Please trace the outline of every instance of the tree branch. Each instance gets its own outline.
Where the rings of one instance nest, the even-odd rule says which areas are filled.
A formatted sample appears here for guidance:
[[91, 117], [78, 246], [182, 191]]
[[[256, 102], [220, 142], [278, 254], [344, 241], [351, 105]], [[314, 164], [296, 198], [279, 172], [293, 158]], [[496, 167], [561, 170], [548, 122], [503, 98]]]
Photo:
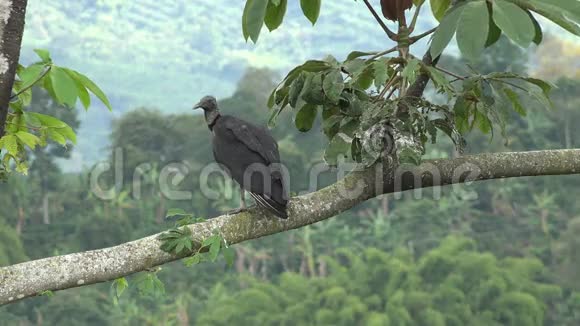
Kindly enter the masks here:
[[394, 41], [397, 41], [397, 34], [396, 34], [388, 28], [377, 13], [372, 6], [368, 1], [369, 0], [363, 0], [365, 4], [377, 22], [381, 27], [390, 39]]
[[[492, 153], [449, 159], [425, 161], [422, 165], [409, 168], [385, 169], [379, 164], [369, 169], [353, 172], [338, 182], [319, 191], [291, 199], [289, 207], [289, 219], [283, 220], [264, 215], [262, 211], [255, 209], [231, 216], [224, 215], [199, 224], [190, 225], [194, 238], [205, 238], [212, 235], [213, 230], [218, 229], [228, 243], [233, 244], [301, 227], [321, 221], [336, 215], [380, 194], [473, 181], [527, 176], [560, 175], [580, 173], [580, 149], [524, 152]], [[109, 281], [182, 258], [165, 252], [159, 249], [161, 243], [158, 234], [109, 248], [40, 259], [0, 268], [0, 305], [11, 303], [27, 297], [35, 296], [47, 290], [54, 291]]]
[[4, 135], [7, 116], [12, 89], [18, 64], [24, 25], [27, 0], [5, 0], [0, 3], [0, 99], [0, 138]]

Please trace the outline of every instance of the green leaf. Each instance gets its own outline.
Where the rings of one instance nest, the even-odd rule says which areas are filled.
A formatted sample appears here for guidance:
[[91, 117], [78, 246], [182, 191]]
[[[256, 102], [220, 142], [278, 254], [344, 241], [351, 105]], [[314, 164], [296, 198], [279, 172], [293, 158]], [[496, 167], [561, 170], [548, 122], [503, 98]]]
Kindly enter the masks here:
[[461, 53], [468, 59], [473, 62], [480, 57], [488, 38], [489, 26], [489, 15], [487, 5], [485, 0], [480, 0], [467, 3], [459, 19], [456, 39]]
[[538, 45], [542, 42], [543, 38], [543, 33], [541, 27], [538, 22], [532, 14], [531, 12], [527, 12], [527, 13], [532, 21], [535, 31], [533, 42], [537, 45]]
[[69, 126], [67, 126], [63, 128], [56, 129], [62, 136], [69, 140], [74, 144], [76, 144], [76, 134], [75, 134], [73, 129]]
[[374, 62], [373, 61], [374, 79], [374, 83], [377, 88], [384, 86], [387, 81], [389, 77], [389, 68], [388, 63], [389, 63], [388, 59], [381, 59]]
[[27, 67], [20, 73], [19, 72], [19, 76], [22, 82], [21, 87], [18, 89], [23, 89], [28, 88], [32, 85], [37, 81], [39, 76], [43, 73], [45, 69], [47, 69], [44, 64], [34, 64]]
[[369, 52], [355, 51], [351, 51], [353, 52], [349, 53], [346, 60], [348, 61], [357, 58], [364, 56], [373, 55], [375, 55], [379, 52]]
[[327, 70], [333, 67], [326, 61], [318, 60], [307, 60], [303, 65], [299, 66], [302, 70], [310, 72], [319, 72]]
[[445, 13], [449, 7], [451, 2], [450, 0], [430, 0], [430, 6], [434, 17], [439, 21], [441, 21]]
[[569, 20], [565, 17], [565, 12], [558, 10], [554, 7], [543, 3], [545, 2], [528, 0], [525, 4], [531, 3], [533, 5], [527, 7], [545, 17], [571, 33], [575, 34], [576, 36], [580, 36], [580, 26], [573, 22]]
[[248, 37], [255, 43], [257, 42], [265, 17], [266, 13], [266, 9], [268, 4], [268, 0], [247, 0], [243, 13], [242, 20], [242, 28], [244, 36], [247, 42]]
[[43, 63], [51, 63], [52, 61], [49, 51], [45, 49], [34, 49], [34, 52], [39, 56]]
[[9, 154], [13, 156], [17, 156], [18, 152], [18, 144], [16, 136], [12, 134], [8, 134], [0, 138], [0, 142], [2, 146], [2, 148], [5, 148], [8, 153]]
[[535, 36], [535, 27], [527, 12], [515, 4], [502, 0], [495, 0], [492, 5], [493, 11], [493, 19], [496, 25], [514, 42], [523, 47], [527, 47], [533, 40]]
[[437, 58], [443, 51], [447, 46], [453, 37], [456, 31], [459, 19], [463, 10], [465, 6], [458, 6], [445, 15], [433, 36], [430, 49], [431, 54], [433, 58]]
[[305, 84], [306, 76], [304, 72], [301, 72], [299, 76], [294, 80], [290, 86], [288, 97], [289, 102], [290, 106], [295, 108], [300, 95], [302, 91]]
[[314, 121], [317, 115], [317, 106], [312, 104], [306, 103], [308, 104], [303, 105], [297, 113], [295, 117], [295, 125], [298, 130], [302, 132], [307, 132], [312, 128]]
[[121, 296], [128, 287], [128, 283], [126, 279], [123, 277], [116, 279], [113, 282], [113, 288], [115, 289], [115, 293], [117, 298], [120, 298]]
[[520, 103], [518, 94], [512, 90], [508, 88], [503, 88], [503, 90], [507, 97], [509, 99], [513, 106], [514, 110], [515, 111], [522, 116], [526, 116], [528, 114], [527, 113], [524, 107]]
[[225, 247], [227, 248], [223, 248], [222, 252], [227, 265], [230, 267], [233, 266], [234, 262], [235, 255], [235, 251], [234, 249], [230, 247]]
[[433, 82], [437, 88], [440, 88], [447, 92], [452, 90], [450, 83], [441, 72], [432, 66], [427, 66], [427, 69], [431, 78]]
[[39, 121], [41, 126], [51, 128], [63, 128], [68, 126], [66, 123], [54, 117], [47, 115], [39, 113], [33, 112], [26, 112], [27, 116], [32, 120], [36, 121], [37, 120]]
[[550, 10], [555, 12], [558, 11], [562, 14], [577, 22], [580, 22], [580, 3], [576, 0], [529, 0], [532, 4], [541, 6], [545, 8], [550, 8]]
[[481, 112], [480, 110], [476, 110], [474, 113], [474, 121], [478, 123], [477, 124], [478, 128], [485, 134], [489, 134], [492, 130], [492, 123], [488, 116], [484, 113], [486, 112]]
[[213, 240], [209, 248], [209, 253], [210, 259], [211, 261], [215, 261], [217, 258], [219, 254], [221, 246], [222, 240], [222, 238], [218, 236], [214, 236]]
[[42, 125], [41, 121], [33, 114], [30, 114], [30, 112], [24, 112], [23, 116], [26, 124], [27, 124], [32, 127], [37, 128], [41, 127]]
[[416, 80], [417, 74], [421, 65], [421, 62], [417, 59], [413, 58], [409, 60], [401, 73], [402, 76], [406, 78], [409, 82], [409, 83], [413, 83]]
[[351, 148], [351, 140], [347, 140], [342, 133], [337, 133], [332, 139], [326, 149], [324, 156], [325, 162], [330, 166], [336, 166], [340, 157], [344, 157], [346, 158]]
[[77, 87], [75, 81], [61, 68], [53, 66], [49, 74], [51, 81], [52, 86], [56, 96], [56, 100], [60, 103], [63, 103], [72, 108], [73, 108], [76, 102], [77, 96]]
[[470, 102], [467, 102], [464, 97], [458, 97], [455, 102], [453, 110], [455, 119], [455, 124], [459, 132], [462, 133], [469, 131], [469, 112]]
[[286, 12], [287, 6], [287, 0], [278, 0], [279, 4], [271, 0], [268, 4], [264, 21], [265, 24], [270, 32], [276, 29], [280, 26], [283, 21], [284, 16]]
[[307, 78], [304, 87], [304, 91], [302, 97], [303, 100], [311, 104], [320, 105], [324, 103], [324, 95], [322, 85], [322, 73], [316, 73], [311, 78]]
[[343, 78], [341, 73], [338, 69], [332, 71], [325, 76], [323, 83], [323, 89], [326, 96], [330, 101], [334, 103], [338, 103], [341, 94], [344, 88]]
[[54, 292], [50, 290], [44, 290], [46, 291], [42, 291], [39, 295], [41, 296], [45, 296], [50, 297], [54, 296]]
[[321, 0], [300, 0], [300, 2], [301, 8], [304, 14], [312, 24], [313, 25], [315, 24], [319, 16], [321, 4]]
[[489, 30], [487, 39], [484, 47], [488, 47], [496, 43], [499, 39], [502, 33], [500, 28], [493, 22], [492, 15], [488, 14], [489, 18]]
[[33, 150], [36, 146], [40, 141], [40, 140], [36, 135], [23, 131], [18, 131], [15, 135], [21, 142], [27, 146]]
[[91, 80], [86, 76], [74, 70], [66, 69], [65, 71], [92, 93], [111, 111], [112, 111], [111, 105], [107, 97], [101, 89]]
[[[81, 102], [86, 111], [90, 107], [91, 99], [89, 94], [87, 90], [83, 84], [79, 81], [73, 77], [73, 79], [75, 82], [77, 89], [77, 94]], [[67, 70], [65, 67], [65, 71], [69, 72]], [[72, 77], [70, 73], [68, 75]]]
[[54, 129], [48, 129], [47, 131], [49, 138], [50, 138], [61, 145], [66, 145], [66, 139], [64, 136]]
[[195, 255], [184, 259], [184, 264], [189, 267], [189, 266], [196, 265], [200, 263], [202, 259], [202, 254], [195, 254]]
[[187, 213], [182, 209], [180, 208], [169, 208], [167, 212], [165, 217], [168, 218], [174, 216], [179, 216], [188, 215], [192, 215]]
[[555, 85], [552, 84], [543, 80], [534, 78], [524, 78], [527, 82], [531, 83], [539, 87], [542, 91], [546, 97], [548, 97], [550, 92], [554, 87], [555, 89]]

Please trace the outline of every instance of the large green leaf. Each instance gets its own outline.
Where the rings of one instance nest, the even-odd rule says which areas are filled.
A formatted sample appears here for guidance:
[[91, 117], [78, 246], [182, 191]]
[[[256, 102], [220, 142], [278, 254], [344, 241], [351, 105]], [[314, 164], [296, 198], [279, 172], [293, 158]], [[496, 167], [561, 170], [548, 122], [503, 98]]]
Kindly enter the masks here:
[[103, 91], [91, 80], [86, 76], [76, 71], [69, 69], [64, 69], [70, 76], [87, 89], [91, 92], [111, 111], [112, 109], [111, 105], [107, 97]]
[[513, 107], [516, 112], [522, 116], [526, 116], [527, 113], [524, 107], [520, 103], [518, 94], [512, 90], [504, 86], [503, 90], [505, 94], [512, 104]]
[[40, 142], [39, 138], [35, 135], [24, 131], [18, 131], [15, 135], [20, 141], [29, 147], [29, 148], [34, 149], [36, 145]]
[[337, 103], [344, 88], [343, 78], [339, 70], [333, 70], [325, 76], [323, 83], [323, 89], [325, 94], [328, 99], [334, 103]]
[[52, 62], [49, 51], [45, 49], [34, 49], [34, 51], [41, 59], [43, 63], [47, 63], [47, 64]]
[[283, 21], [284, 16], [286, 12], [287, 6], [287, 0], [280, 0], [277, 4], [273, 1], [269, 1], [266, 11], [266, 16], [265, 14], [264, 22], [268, 29], [272, 31], [276, 29], [280, 26]]
[[324, 100], [323, 86], [322, 77], [322, 73], [318, 73], [307, 79], [304, 86], [304, 91], [302, 96], [303, 100], [309, 103], [317, 105], [323, 104]]
[[515, 4], [502, 0], [495, 0], [493, 3], [493, 19], [495, 23], [504, 33], [507, 36], [514, 42], [523, 47], [528, 47], [535, 37], [535, 28], [533, 23], [526, 11]]
[[473, 61], [480, 57], [488, 38], [489, 26], [489, 15], [487, 5], [485, 0], [479, 0], [468, 3], [461, 14], [458, 25], [456, 37], [459, 49], [466, 58]]
[[538, 22], [532, 14], [531, 12], [528, 12], [528, 14], [534, 25], [535, 32], [533, 42], [538, 45], [542, 42], [543, 38], [543, 33], [541, 27]]
[[501, 29], [493, 22], [492, 15], [488, 14], [489, 18], [489, 28], [488, 37], [486, 41], [485, 47], [488, 47], [494, 44], [500, 39], [501, 33]]
[[56, 100], [61, 103], [65, 104], [72, 108], [75, 105], [77, 97], [77, 87], [75, 82], [65, 71], [65, 70], [59, 67], [53, 66], [49, 74], [54, 92], [56, 96]]
[[373, 65], [374, 75], [374, 81], [375, 87], [379, 88], [385, 85], [389, 77], [389, 68], [388, 63], [389, 63], [388, 59], [382, 58], [372, 63], [374, 64]]
[[302, 132], [308, 132], [312, 127], [317, 114], [317, 106], [312, 104], [307, 103], [303, 106], [300, 109], [297, 113], [295, 117], [295, 125], [298, 130]]
[[430, 49], [431, 54], [433, 58], [438, 57], [448, 45], [456, 31], [459, 19], [463, 10], [465, 6], [458, 6], [445, 15], [433, 36]]
[[535, 4], [539, 4], [543, 6], [551, 6], [555, 9], [560, 9], [561, 13], [573, 20], [580, 23], [580, 1], [576, 0], [529, 0], [530, 2]]
[[[568, 31], [580, 37], [580, 26], [576, 23], [567, 19], [566, 14], [570, 14], [570, 11], [565, 11], [555, 6], [549, 5], [541, 1], [535, 0], [529, 0], [523, 3], [527, 8], [536, 12], [552, 21]], [[577, 23], [580, 19], [575, 15], [574, 16]]]
[[18, 144], [16, 136], [12, 134], [8, 134], [0, 138], [0, 148], [5, 148], [9, 155], [16, 156], [18, 153]]
[[435, 18], [439, 21], [441, 21], [450, 5], [451, 1], [449, 0], [430, 0], [430, 6], [433, 14]]
[[264, 19], [266, 14], [266, 9], [268, 5], [268, 0], [247, 0], [243, 13], [242, 20], [242, 29], [244, 37], [247, 41], [248, 37], [255, 43], [257, 42], [261, 29], [264, 23]]
[[301, 8], [304, 14], [313, 25], [315, 24], [319, 16], [321, 4], [321, 0], [300, 0], [300, 2]]
[[36, 82], [45, 69], [49, 69], [43, 64], [33, 64], [23, 69], [19, 74], [22, 83], [19, 89], [24, 89], [29, 87]]
[[292, 107], [296, 107], [296, 104], [304, 86], [306, 78], [307, 73], [303, 72], [292, 82], [292, 83], [289, 90], [289, 103]]

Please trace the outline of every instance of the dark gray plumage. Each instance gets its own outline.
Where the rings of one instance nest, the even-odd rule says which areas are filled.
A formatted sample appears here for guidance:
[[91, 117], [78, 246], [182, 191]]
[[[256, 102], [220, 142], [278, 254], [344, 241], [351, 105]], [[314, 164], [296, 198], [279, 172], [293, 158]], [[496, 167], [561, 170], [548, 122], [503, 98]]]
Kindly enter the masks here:
[[204, 96], [194, 108], [203, 108], [206, 122], [213, 135], [212, 141], [214, 158], [242, 188], [242, 200], [241, 209], [245, 208], [243, 190], [247, 190], [259, 206], [262, 206], [281, 218], [288, 218], [286, 208], [288, 201], [285, 182], [279, 166], [280, 160], [277, 143], [266, 128], [255, 125], [241, 119], [227, 115], [221, 115], [218, 109], [216, 98], [210, 96]]

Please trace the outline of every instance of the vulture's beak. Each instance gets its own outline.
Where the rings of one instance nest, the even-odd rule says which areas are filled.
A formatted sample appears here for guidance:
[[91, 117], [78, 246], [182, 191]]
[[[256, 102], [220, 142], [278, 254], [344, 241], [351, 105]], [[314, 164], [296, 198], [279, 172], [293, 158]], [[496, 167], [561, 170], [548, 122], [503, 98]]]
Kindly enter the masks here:
[[192, 109], [192, 110], [196, 110], [197, 109], [202, 108], [201, 103], [198, 103], [194, 105]]

